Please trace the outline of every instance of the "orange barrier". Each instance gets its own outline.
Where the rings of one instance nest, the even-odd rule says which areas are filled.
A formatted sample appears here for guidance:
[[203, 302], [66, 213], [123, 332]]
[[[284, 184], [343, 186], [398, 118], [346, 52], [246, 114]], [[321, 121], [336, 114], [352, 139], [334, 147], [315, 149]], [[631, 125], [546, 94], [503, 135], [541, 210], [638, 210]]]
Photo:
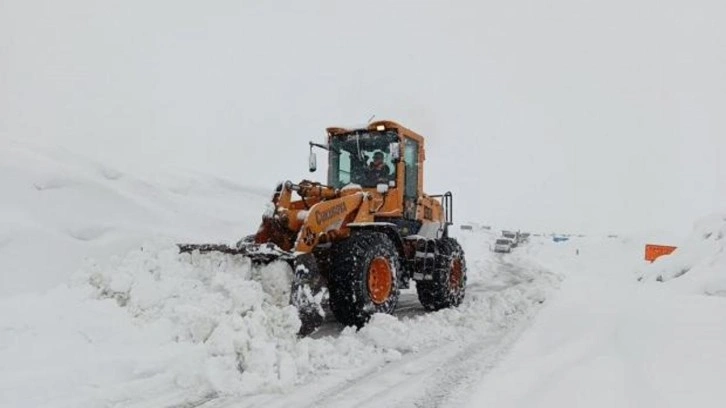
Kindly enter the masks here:
[[658, 245], [650, 244], [646, 244], [645, 249], [645, 260], [651, 262], [655, 261], [659, 257], [665, 255], [671, 254], [678, 247], [670, 246]]

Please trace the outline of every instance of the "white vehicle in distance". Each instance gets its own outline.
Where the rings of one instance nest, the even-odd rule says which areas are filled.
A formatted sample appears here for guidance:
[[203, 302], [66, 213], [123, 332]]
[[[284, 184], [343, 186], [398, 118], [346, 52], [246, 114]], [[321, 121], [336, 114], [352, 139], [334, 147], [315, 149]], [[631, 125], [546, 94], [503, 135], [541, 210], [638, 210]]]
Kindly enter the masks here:
[[512, 247], [516, 247], [518, 243], [518, 238], [516, 233], [509, 231], [502, 231], [502, 236], [504, 239], [508, 239], [511, 241], [511, 245]]
[[500, 238], [495, 241], [494, 248], [494, 252], [505, 253], [510, 253], [512, 249], [512, 242], [510, 239], [504, 238]]

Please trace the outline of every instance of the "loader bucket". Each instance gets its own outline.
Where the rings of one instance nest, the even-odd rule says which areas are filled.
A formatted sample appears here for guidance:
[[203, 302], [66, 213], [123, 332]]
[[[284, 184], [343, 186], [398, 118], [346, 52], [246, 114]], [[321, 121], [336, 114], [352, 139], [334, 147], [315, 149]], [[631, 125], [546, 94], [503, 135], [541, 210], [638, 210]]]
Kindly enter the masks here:
[[203, 254], [217, 252], [233, 255], [239, 255], [250, 259], [254, 265], [266, 265], [278, 260], [290, 262], [294, 259], [294, 255], [290, 252], [281, 250], [279, 247], [271, 243], [260, 244], [247, 242], [241, 242], [235, 247], [223, 244], [178, 244], [180, 253], [193, 253], [197, 252]]
[[298, 335], [307, 336], [313, 332], [324, 322], [325, 314], [321, 303], [327, 302], [327, 280], [319, 273], [315, 257], [311, 254], [304, 254], [296, 255], [291, 252], [280, 249], [277, 245], [270, 243], [259, 244], [249, 241], [242, 241], [235, 246], [231, 246], [223, 244], [178, 244], [180, 253], [200, 254], [221, 253], [249, 258], [254, 266], [266, 265], [276, 261], [285, 261], [292, 267], [293, 279], [289, 303], [298, 309], [301, 325]]

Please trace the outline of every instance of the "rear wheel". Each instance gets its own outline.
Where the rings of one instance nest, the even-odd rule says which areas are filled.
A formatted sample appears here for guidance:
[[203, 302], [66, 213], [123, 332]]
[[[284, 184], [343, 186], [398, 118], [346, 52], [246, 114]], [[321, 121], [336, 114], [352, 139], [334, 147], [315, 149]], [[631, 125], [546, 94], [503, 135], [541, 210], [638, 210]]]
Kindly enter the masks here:
[[436, 258], [437, 266], [432, 280], [417, 281], [416, 286], [419, 300], [427, 310], [438, 310], [443, 308], [459, 306], [464, 298], [467, 278], [464, 251], [456, 240], [452, 238], [444, 238], [437, 241], [439, 253]]
[[399, 295], [398, 281], [397, 277], [400, 270], [400, 260], [394, 244], [384, 233], [368, 231], [359, 231], [333, 247], [332, 262], [329, 279], [330, 299], [330, 307], [338, 321], [346, 325], [355, 325], [359, 327], [365, 324], [374, 313], [392, 313], [396, 307]]

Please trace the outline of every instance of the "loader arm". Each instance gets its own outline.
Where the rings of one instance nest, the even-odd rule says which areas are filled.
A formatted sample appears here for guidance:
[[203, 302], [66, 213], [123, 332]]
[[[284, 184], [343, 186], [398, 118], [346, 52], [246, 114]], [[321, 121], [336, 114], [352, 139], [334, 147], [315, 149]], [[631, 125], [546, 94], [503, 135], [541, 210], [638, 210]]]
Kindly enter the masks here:
[[373, 216], [370, 206], [371, 201], [366, 192], [357, 192], [357, 193], [330, 200], [319, 202], [311, 207], [306, 216], [297, 237], [294, 249], [296, 254], [309, 253], [320, 243], [332, 242], [348, 236], [350, 232], [346, 225], [352, 222], [369, 222], [373, 220]]

